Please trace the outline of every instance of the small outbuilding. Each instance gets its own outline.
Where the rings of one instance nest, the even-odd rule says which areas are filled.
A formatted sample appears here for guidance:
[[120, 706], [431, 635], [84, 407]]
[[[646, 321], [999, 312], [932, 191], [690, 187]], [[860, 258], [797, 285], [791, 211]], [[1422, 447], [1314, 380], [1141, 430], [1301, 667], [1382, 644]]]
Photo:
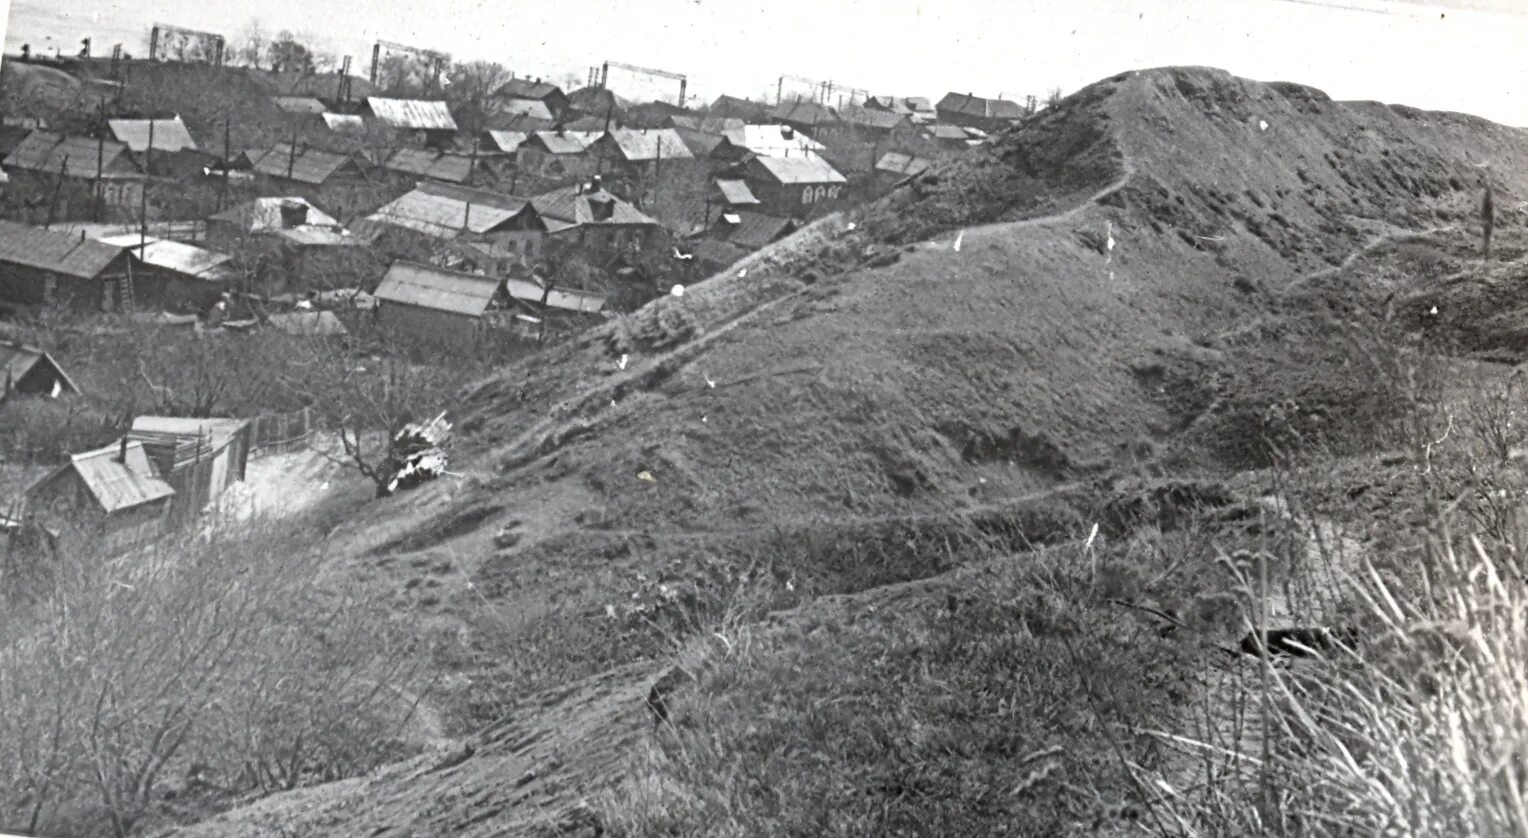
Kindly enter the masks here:
[[26, 492], [26, 514], [60, 530], [72, 530], [98, 538], [109, 549], [118, 550], [145, 543], [161, 535], [176, 490], [159, 475], [141, 443], [124, 438], [117, 443], [103, 448], [72, 455], [70, 461], [37, 481]]
[[379, 322], [396, 333], [436, 345], [466, 350], [482, 338], [486, 325], [484, 317], [502, 286], [502, 280], [406, 261], [394, 262], [374, 293]]

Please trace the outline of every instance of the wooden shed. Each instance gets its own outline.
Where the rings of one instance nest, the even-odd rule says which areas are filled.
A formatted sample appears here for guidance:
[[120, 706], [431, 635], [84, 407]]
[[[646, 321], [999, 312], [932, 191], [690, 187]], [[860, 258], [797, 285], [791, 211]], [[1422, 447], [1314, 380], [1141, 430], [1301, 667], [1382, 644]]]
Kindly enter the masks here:
[[399, 261], [392, 264], [374, 294], [378, 302], [378, 320], [385, 326], [399, 334], [406, 335], [438, 346], [467, 351], [481, 338], [486, 327], [484, 316], [502, 286], [502, 280], [410, 262]]
[[123, 549], [149, 541], [162, 533], [175, 491], [158, 473], [140, 442], [134, 442], [124, 438], [114, 445], [70, 456], [70, 461], [37, 481], [26, 491], [26, 514], [58, 528], [72, 530], [97, 538], [109, 549]]
[[140, 444], [161, 477], [176, 491], [168, 513], [170, 526], [179, 527], [188, 524], [235, 483], [243, 481], [252, 444], [252, 423], [248, 420], [225, 418], [191, 418], [156, 416], [135, 417], [127, 438], [130, 442]]

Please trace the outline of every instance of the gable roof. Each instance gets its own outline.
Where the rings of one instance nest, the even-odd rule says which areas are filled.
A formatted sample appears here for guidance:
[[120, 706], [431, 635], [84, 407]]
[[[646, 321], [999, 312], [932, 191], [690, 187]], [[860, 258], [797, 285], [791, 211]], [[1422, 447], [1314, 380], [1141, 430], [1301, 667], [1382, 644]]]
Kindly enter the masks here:
[[504, 99], [495, 109], [501, 113], [517, 117], [537, 120], [550, 123], [556, 118], [546, 102], [537, 99], [513, 98]]
[[554, 287], [548, 294], [539, 284], [530, 281], [511, 278], [504, 280], [504, 286], [508, 294], [515, 299], [539, 305], [544, 293], [548, 307], [593, 314], [598, 312], [605, 306], [605, 296], [584, 292], [559, 290]]
[[909, 115], [922, 114], [933, 114], [935, 110], [929, 99], [924, 97], [871, 96], [865, 103], [866, 108], [881, 109]]
[[611, 129], [607, 134], [611, 143], [615, 146], [626, 161], [631, 162], [666, 159], [693, 159], [693, 155], [680, 136], [672, 129], [626, 129]]
[[761, 118], [770, 112], [770, 105], [743, 98], [722, 94], [707, 107], [711, 115], [720, 116], [737, 116], [746, 119]]
[[964, 115], [988, 118], [1017, 120], [1024, 116], [1024, 110], [1018, 103], [1002, 99], [990, 99], [967, 94], [959, 94], [950, 92], [938, 102], [937, 110], [948, 111]]
[[82, 136], [69, 136], [41, 130], [36, 130], [27, 135], [4, 161], [3, 165], [15, 169], [56, 174], [62, 170], [67, 177], [96, 178], [98, 163], [103, 174], [109, 177], [138, 176], [138, 170], [126, 157], [128, 149], [125, 144], [111, 140], [104, 141]]
[[[655, 226], [659, 223], [629, 203], [604, 190], [580, 191], [581, 184], [575, 184], [532, 198], [531, 203], [544, 222], [559, 221], [570, 226], [593, 225], [650, 225]], [[591, 204], [609, 202], [612, 212], [608, 218], [599, 218]]]
[[607, 88], [593, 87], [584, 87], [567, 94], [568, 106], [572, 109], [604, 116], [609, 110], [620, 110], [630, 107], [632, 103], [617, 95]]
[[907, 176], [919, 174], [931, 166], [933, 161], [900, 152], [886, 152], [875, 164], [875, 169], [880, 172], [884, 172]]
[[811, 100], [787, 100], [779, 104], [770, 111], [770, 118], [775, 121], [794, 123], [816, 127], [836, 125], [842, 122], [835, 110]]
[[280, 110], [289, 114], [303, 115], [322, 114], [328, 109], [319, 99], [308, 96], [272, 96], [270, 101]]
[[426, 149], [406, 148], [400, 148], [384, 164], [384, 168], [397, 172], [422, 176], [427, 176], [431, 167], [436, 163], [440, 156], [438, 152]]
[[555, 85], [547, 82], [539, 82], [532, 79], [522, 78], [515, 78], [508, 81], [495, 92], [497, 97], [533, 100], [543, 100], [549, 97], [562, 94], [561, 89]]
[[912, 123], [909, 114], [857, 106], [852, 106], [839, 109], [839, 115], [846, 124], [864, 128], [883, 130], [892, 130]]
[[426, 130], [457, 131], [457, 125], [446, 102], [431, 100], [395, 99], [373, 96], [365, 99], [365, 106], [377, 119], [390, 127], [409, 130]]
[[223, 280], [233, 278], [228, 263], [232, 261], [231, 256], [183, 243], [151, 237], [144, 238], [139, 234], [121, 234], [99, 238], [102, 243], [122, 247], [138, 255], [139, 259], [148, 265], [212, 281]]
[[108, 514], [154, 502], [175, 495], [174, 489], [159, 476], [150, 462], [141, 442], [128, 441], [124, 444], [120, 442], [98, 449], [72, 455], [69, 463], [57, 469], [33, 487], [49, 481], [55, 476], [69, 470], [73, 470], [99, 506]]
[[[222, 449], [239, 433], [252, 423], [247, 419], [223, 418], [200, 418], [146, 415], [134, 417], [127, 436], [130, 441], [145, 442], [146, 453], [157, 444], [174, 444], [185, 438], [203, 442], [214, 452]], [[165, 465], [161, 460], [161, 468]]]
[[0, 264], [15, 264], [84, 279], [96, 279], [126, 253], [125, 249], [85, 238], [7, 221], [0, 221]]
[[124, 143], [135, 153], [143, 153], [148, 149], [151, 131], [154, 151], [177, 151], [183, 149], [198, 149], [183, 121], [177, 116], [171, 119], [119, 119], [107, 120], [112, 136]]
[[521, 146], [527, 143], [537, 145], [551, 154], [581, 154], [603, 134], [599, 131], [577, 131], [565, 130], [560, 132], [552, 130], [534, 131]]
[[526, 131], [496, 130], [489, 130], [485, 132], [492, 148], [504, 152], [513, 152], [530, 136], [530, 132]]
[[255, 172], [276, 178], [287, 179], [290, 168], [290, 180], [315, 185], [321, 185], [336, 175], [347, 172], [356, 175], [362, 175], [363, 171], [357, 161], [351, 156], [310, 147], [299, 147], [294, 154], [291, 144], [277, 144], [267, 151], [248, 152]]
[[450, 270], [407, 261], [397, 261], [392, 264], [372, 296], [383, 302], [420, 307], [455, 314], [478, 317], [486, 311], [500, 286], [500, 279]]
[[531, 203], [525, 199], [484, 190], [442, 183], [421, 182], [413, 190], [381, 207], [364, 220], [370, 225], [385, 224], [404, 228], [439, 238], [454, 239], [463, 233], [480, 234], [488, 232], [520, 214]]
[[821, 153], [826, 147], [803, 132], [780, 124], [764, 125], [750, 125], [726, 131], [723, 136], [727, 144], [759, 156], [792, 157]]
[[675, 127], [674, 131], [680, 137], [690, 150], [693, 155], [709, 156], [722, 141], [724, 137], [719, 133], [710, 133], [682, 127]]
[[847, 183], [847, 179], [825, 160], [818, 156], [785, 157], [755, 157], [748, 165], [761, 168], [775, 180], [782, 184], [804, 184]]
[[669, 117], [668, 121], [673, 128], [678, 129], [683, 128], [719, 136], [725, 131], [742, 127], [746, 124], [743, 119], [736, 117], [695, 115], [678, 115]]
[[18, 382], [40, 363], [46, 363], [57, 372], [64, 390], [77, 394], [81, 392], [79, 388], [58, 363], [43, 349], [15, 342], [0, 341], [0, 398], [4, 395], [6, 386], [13, 382]]

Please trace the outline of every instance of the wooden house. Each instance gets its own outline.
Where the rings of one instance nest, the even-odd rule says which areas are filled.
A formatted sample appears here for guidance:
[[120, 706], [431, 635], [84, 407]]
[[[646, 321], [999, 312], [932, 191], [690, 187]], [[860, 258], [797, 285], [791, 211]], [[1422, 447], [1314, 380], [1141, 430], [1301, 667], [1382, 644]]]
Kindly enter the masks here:
[[781, 217], [807, 217], [841, 205], [847, 198], [847, 179], [822, 157], [812, 155], [795, 157], [753, 157], [742, 164], [739, 170], [750, 191], [759, 201], [758, 211]]
[[935, 105], [939, 123], [974, 128], [990, 133], [1012, 126], [1026, 116], [1025, 108], [1016, 102], [1004, 99], [979, 97], [972, 94], [959, 94], [950, 92]]
[[467, 352], [484, 338], [487, 326], [485, 315], [503, 286], [501, 279], [399, 260], [393, 263], [374, 293], [377, 303], [377, 321], [396, 334], [438, 347]]
[[364, 101], [360, 113], [364, 119], [377, 123], [412, 139], [415, 145], [445, 150], [451, 146], [458, 128], [446, 102], [430, 100], [396, 99], [373, 96]]
[[122, 220], [140, 217], [148, 177], [136, 162], [127, 145], [116, 141], [37, 130], [31, 132], [4, 160], [2, 164], [12, 179], [6, 192], [14, 199], [24, 199], [28, 209], [16, 217], [39, 224], [69, 220]]
[[56, 398], [66, 395], [78, 395], [80, 391], [78, 387], [51, 355], [40, 348], [12, 341], [0, 341], [0, 403], [12, 395]]
[[51, 307], [71, 308], [80, 311], [126, 311], [133, 307], [133, 283], [138, 266], [136, 258], [125, 248], [87, 239], [83, 234], [75, 235], [0, 220], [0, 309], [20, 311]]

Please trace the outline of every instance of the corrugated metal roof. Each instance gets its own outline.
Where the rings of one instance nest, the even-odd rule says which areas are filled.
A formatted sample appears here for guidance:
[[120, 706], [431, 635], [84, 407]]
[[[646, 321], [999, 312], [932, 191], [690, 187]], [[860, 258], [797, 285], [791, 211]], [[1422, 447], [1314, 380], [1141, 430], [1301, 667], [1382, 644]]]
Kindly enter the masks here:
[[693, 155], [677, 132], [672, 129], [627, 129], [610, 129], [608, 135], [626, 161], [633, 162], [673, 159], [693, 159]]
[[366, 100], [367, 107], [376, 118], [391, 127], [409, 130], [426, 130], [457, 131], [457, 125], [446, 102], [440, 101], [371, 97]]
[[748, 125], [725, 132], [724, 137], [729, 144], [760, 156], [783, 157], [795, 157], [823, 152], [826, 147], [803, 132], [783, 125]]
[[31, 132], [3, 162], [7, 168], [56, 174], [62, 170], [67, 177], [96, 178], [98, 165], [104, 177], [138, 176], [137, 170], [126, 158], [127, 146], [112, 140], [101, 141], [90, 137], [67, 136], [39, 130]]
[[554, 154], [582, 154], [603, 132], [597, 131], [536, 131], [527, 142], [535, 142], [540, 145], [548, 152]]
[[112, 135], [135, 153], [142, 153], [149, 148], [151, 130], [154, 151], [177, 151], [183, 149], [198, 149], [183, 121], [178, 116], [171, 119], [120, 119], [108, 120]]
[[291, 144], [279, 144], [267, 151], [249, 153], [255, 171], [268, 176], [286, 179], [290, 170], [290, 180], [319, 186], [347, 168], [358, 174], [360, 166], [349, 156], [308, 147], [299, 147], [294, 156]]
[[825, 160], [819, 156], [779, 157], [761, 157], [754, 158], [750, 165], [757, 165], [767, 171], [774, 179], [783, 184], [813, 184], [846, 183], [847, 179]]
[[717, 179], [716, 184], [724, 199], [730, 205], [756, 205], [761, 202], [752, 192], [745, 181], [730, 179]]
[[124, 448], [120, 442], [100, 449], [73, 455], [65, 469], [73, 468], [102, 509], [109, 514], [143, 505], [174, 495], [174, 489], [158, 476], [148, 458], [141, 442], [130, 441], [125, 445], [125, 462], [118, 462]]
[[[561, 221], [570, 226], [589, 225], [657, 225], [656, 221], [625, 201], [604, 190], [580, 192], [578, 184], [549, 192], [531, 199], [531, 203], [544, 222]], [[608, 218], [598, 218], [591, 202], [608, 202], [612, 212]]]
[[57, 371], [63, 383], [63, 388], [67, 391], [77, 394], [81, 392], [75, 383], [48, 353], [40, 348], [14, 342], [0, 342], [0, 395], [4, 395], [4, 388], [8, 382], [17, 382], [26, 375], [40, 362], [45, 361]]
[[145, 240], [138, 234], [120, 234], [99, 239], [103, 243], [126, 248], [138, 255], [141, 260], [149, 265], [213, 281], [231, 280], [233, 276], [227, 264], [233, 260], [230, 256], [183, 243], [148, 237], [145, 246], [140, 248], [140, 242]]
[[493, 147], [502, 152], [514, 152], [522, 142], [529, 137], [530, 133], [525, 131], [490, 130], [486, 133]]
[[363, 118], [357, 115], [345, 114], [339, 114], [324, 112], [321, 117], [329, 130], [337, 133], [360, 134], [365, 132], [365, 124]]
[[416, 263], [399, 261], [394, 262], [373, 294], [378, 300], [388, 303], [413, 306], [474, 317], [482, 316], [500, 286], [500, 279], [458, 272]]
[[[547, 305], [552, 308], [593, 314], [599, 312], [605, 306], [606, 298], [602, 295], [573, 291], [561, 291], [554, 288], [547, 296]], [[534, 282], [516, 279], [505, 279], [504, 284], [507, 292], [515, 299], [539, 305], [545, 290]]]
[[269, 325], [289, 335], [307, 337], [330, 337], [347, 335], [348, 331], [340, 320], [331, 311], [302, 311], [269, 315], [266, 320]]
[[126, 252], [123, 248], [80, 237], [0, 220], [0, 264], [16, 264], [85, 279], [96, 279]]
[[887, 152], [876, 162], [875, 170], [901, 175], [917, 175], [933, 165], [930, 160], [899, 152]]
[[276, 107], [285, 113], [301, 115], [322, 114], [327, 110], [325, 105], [316, 98], [301, 96], [274, 96], [270, 98]]
[[412, 191], [380, 208], [367, 218], [368, 222], [393, 225], [440, 238], [454, 239], [464, 231], [475, 234], [485, 233], [520, 214], [529, 205], [527, 200], [488, 191], [439, 183], [421, 183]]

